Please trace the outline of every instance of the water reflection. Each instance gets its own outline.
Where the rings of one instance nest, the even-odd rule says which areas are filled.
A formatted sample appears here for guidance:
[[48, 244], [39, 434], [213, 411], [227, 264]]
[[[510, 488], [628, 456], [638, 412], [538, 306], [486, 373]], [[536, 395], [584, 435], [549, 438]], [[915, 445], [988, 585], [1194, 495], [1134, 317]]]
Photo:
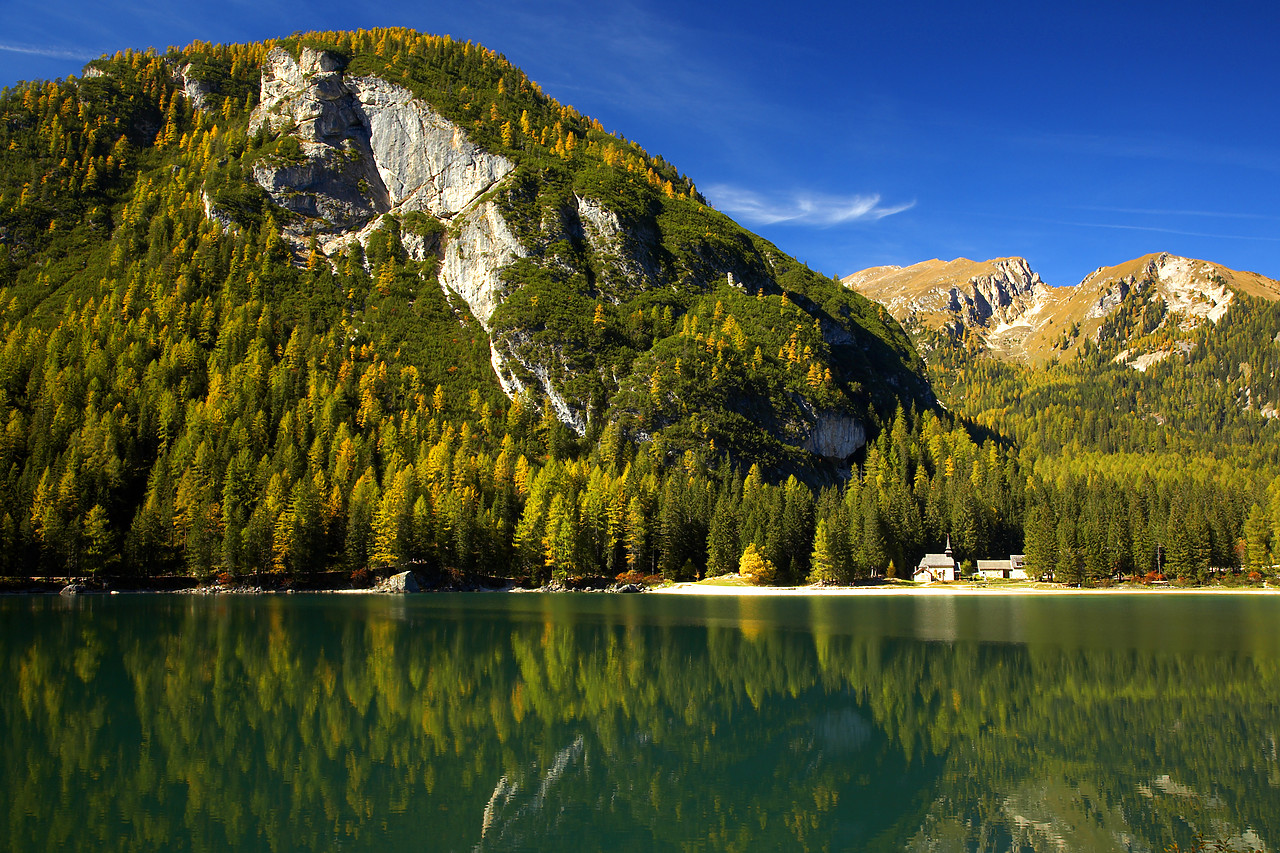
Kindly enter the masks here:
[[1200, 838], [1236, 849], [1271, 849], [1280, 830], [1278, 602], [1240, 599], [666, 598], [642, 596], [444, 595], [409, 598], [296, 596], [268, 598], [145, 597], [0, 600], [0, 660], [8, 686], [0, 712], [7, 748], [0, 756], [0, 782], [10, 797], [0, 827], [12, 847], [217, 849], [374, 848], [428, 843], [438, 849], [767, 848], [1160, 850]]
[[947, 595], [920, 599], [918, 604], [915, 622], [915, 636], [920, 639], [953, 642], [960, 636], [957, 612], [957, 602], [954, 596]]

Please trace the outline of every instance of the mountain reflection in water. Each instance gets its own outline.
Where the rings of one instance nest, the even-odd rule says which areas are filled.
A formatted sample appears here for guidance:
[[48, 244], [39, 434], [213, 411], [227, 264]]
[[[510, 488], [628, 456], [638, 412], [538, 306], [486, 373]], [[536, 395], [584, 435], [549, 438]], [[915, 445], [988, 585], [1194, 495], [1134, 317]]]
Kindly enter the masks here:
[[1280, 600], [1212, 597], [838, 599], [459, 594], [406, 598], [349, 596], [227, 597], [139, 596], [0, 599], [0, 660], [8, 686], [0, 711], [6, 745], [0, 764], [7, 804], [0, 825], [12, 849], [381, 849], [392, 845], [451, 850], [701, 848], [706, 849], [817, 848], [879, 850], [1161, 850], [1204, 843], [1227, 849], [1274, 849], [1280, 829], [1280, 634]]

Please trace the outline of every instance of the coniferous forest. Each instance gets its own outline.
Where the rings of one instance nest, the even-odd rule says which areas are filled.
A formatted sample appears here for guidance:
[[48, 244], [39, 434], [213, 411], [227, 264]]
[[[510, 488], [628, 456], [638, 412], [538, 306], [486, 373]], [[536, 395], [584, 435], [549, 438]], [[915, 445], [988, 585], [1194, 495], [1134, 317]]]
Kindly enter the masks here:
[[[691, 579], [741, 570], [766, 584], [903, 576], [948, 537], [962, 563], [1024, 552], [1032, 571], [1076, 584], [1118, 577], [1261, 580], [1280, 562], [1280, 439], [1261, 407], [1274, 397], [1280, 307], [1242, 297], [1218, 325], [1184, 332], [1179, 356], [1140, 374], [1111, 360], [1129, 333], [1153, 323], [1150, 306], [1132, 304], [1075, 360], [1032, 369], [998, 361], [950, 339], [927, 340], [929, 367], [886, 311], [794, 261], [707, 206], [690, 180], [668, 163], [549, 98], [501, 56], [479, 46], [397, 29], [291, 37], [278, 43], [119, 53], [93, 62], [82, 77], [10, 87], [0, 102], [0, 575], [245, 575], [343, 570], [359, 577], [409, 568], [444, 579], [493, 574], [536, 584], [587, 577]], [[377, 74], [420, 95], [482, 147], [509, 156], [517, 168], [496, 201], [530, 245], [562, 199], [591, 194], [658, 234], [652, 274], [664, 287], [630, 287], [624, 271], [601, 268], [574, 240], [545, 241], [506, 271], [511, 292], [485, 327], [438, 281], [439, 254], [416, 260], [405, 244], [447, 240], [449, 225], [421, 214], [387, 215], [368, 241], [324, 256], [314, 239], [301, 251], [281, 235], [307, 226], [249, 179], [258, 163], [287, 164], [301, 155], [289, 134], [249, 129], [264, 56], [274, 47], [318, 46], [342, 56], [350, 73]], [[564, 388], [589, 416], [579, 432], [545, 394], [505, 394], [491, 368], [491, 333], [557, 354]], [[866, 424], [867, 445], [845, 460], [819, 459], [802, 449], [796, 426], [811, 411], [835, 412]], [[713, 270], [768, 268], [767, 282], [746, 290]], [[182, 86], [194, 78], [209, 92], [197, 109]]]

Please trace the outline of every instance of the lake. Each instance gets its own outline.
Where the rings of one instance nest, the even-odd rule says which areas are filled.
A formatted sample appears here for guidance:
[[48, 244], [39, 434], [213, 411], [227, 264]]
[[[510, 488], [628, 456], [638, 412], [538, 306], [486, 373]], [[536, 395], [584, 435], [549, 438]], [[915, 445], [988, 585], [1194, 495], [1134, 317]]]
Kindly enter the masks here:
[[401, 597], [353, 595], [225, 596], [147, 595], [0, 598], [0, 663], [3, 667], [0, 835], [10, 850], [671, 850], [1190, 850], [1275, 850], [1280, 839], [1280, 597], [1193, 594], [778, 597], [462, 593]]

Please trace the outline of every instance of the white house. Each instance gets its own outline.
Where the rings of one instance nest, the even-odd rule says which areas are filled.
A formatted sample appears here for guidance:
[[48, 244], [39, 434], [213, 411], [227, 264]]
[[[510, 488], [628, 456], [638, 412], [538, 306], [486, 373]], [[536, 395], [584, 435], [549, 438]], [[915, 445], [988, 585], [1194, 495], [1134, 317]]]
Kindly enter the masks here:
[[1011, 555], [1008, 560], [977, 560], [977, 574], [984, 579], [1015, 579], [1024, 580], [1028, 579], [1025, 567], [1025, 555]]

